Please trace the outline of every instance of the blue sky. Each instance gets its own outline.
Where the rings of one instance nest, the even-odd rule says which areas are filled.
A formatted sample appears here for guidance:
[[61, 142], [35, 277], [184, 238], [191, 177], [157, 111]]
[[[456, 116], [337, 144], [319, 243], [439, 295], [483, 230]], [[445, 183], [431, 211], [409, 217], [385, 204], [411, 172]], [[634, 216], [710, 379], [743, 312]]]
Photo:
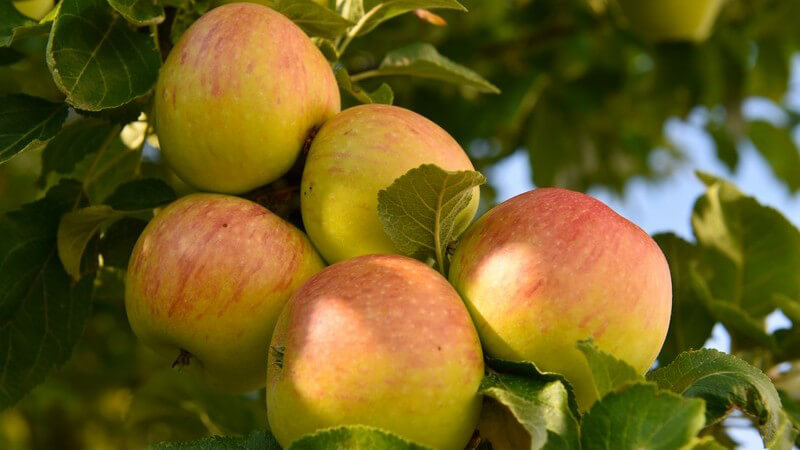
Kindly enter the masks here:
[[[792, 195], [788, 188], [773, 175], [767, 163], [749, 143], [743, 142], [739, 145], [740, 162], [736, 171], [732, 173], [716, 158], [713, 142], [702, 129], [707, 112], [698, 109], [685, 121], [674, 119], [665, 124], [665, 135], [686, 154], [686, 161], [678, 166], [668, 178], [655, 182], [640, 178], [631, 179], [623, 197], [605, 188], [593, 188], [588, 193], [607, 204], [620, 214], [637, 224], [651, 234], [666, 231], [674, 232], [687, 239], [693, 240], [690, 223], [691, 210], [696, 199], [705, 189], [693, 174], [695, 170], [705, 171], [731, 180], [745, 193], [778, 210], [796, 225], [800, 227], [800, 195]], [[487, 171], [486, 175], [497, 189], [499, 202], [534, 188], [527, 151], [518, 151]], [[767, 100], [754, 98], [747, 101], [744, 108], [745, 117], [767, 120], [779, 124], [786, 119], [780, 109]], [[796, 55], [793, 61], [790, 88], [784, 103], [791, 109], [800, 112], [800, 55]], [[764, 448], [755, 429], [736, 428], [730, 434], [746, 449]], [[716, 326], [706, 346], [728, 351], [730, 342], [724, 328]], [[768, 328], [775, 329], [790, 326], [789, 321], [778, 312], [769, 317]], [[666, 154], [656, 151], [652, 163], [659, 164]], [[800, 129], [796, 129], [794, 134], [796, 143], [800, 144]]]

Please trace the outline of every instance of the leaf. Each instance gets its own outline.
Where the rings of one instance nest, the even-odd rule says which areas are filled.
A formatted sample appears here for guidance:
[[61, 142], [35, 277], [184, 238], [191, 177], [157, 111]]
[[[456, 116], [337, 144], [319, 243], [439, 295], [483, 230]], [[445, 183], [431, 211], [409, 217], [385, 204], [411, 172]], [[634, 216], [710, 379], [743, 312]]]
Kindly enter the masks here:
[[64, 181], [48, 191], [46, 197], [0, 217], [0, 362], [0, 408], [7, 408], [44, 380], [51, 370], [63, 364], [69, 357], [82, 332], [90, 310], [90, 298], [94, 277], [86, 277], [74, 284], [57, 258], [56, 233], [60, 217], [78, 204], [82, 196], [79, 182]]
[[707, 281], [715, 299], [735, 303], [750, 315], [760, 318], [776, 308], [771, 301], [774, 294], [782, 294], [791, 298], [800, 298], [800, 278], [795, 275], [800, 272], [800, 232], [782, 215], [776, 210], [759, 204], [755, 199], [745, 196], [731, 184], [718, 178], [700, 173], [699, 177], [708, 186], [705, 194], [696, 201], [692, 217], [692, 225], [699, 244], [703, 249], [716, 254], [718, 259], [713, 261], [715, 276]]
[[46, 35], [50, 27], [50, 22], [49, 15], [38, 22], [25, 16], [18, 11], [10, 0], [0, 1], [0, 48], [9, 46], [20, 38], [39, 34]]
[[465, 7], [455, 0], [387, 0], [380, 3], [375, 6], [360, 19], [356, 27], [358, 30], [357, 36], [361, 36], [366, 34], [373, 30], [379, 25], [384, 22], [399, 15], [412, 11], [419, 8], [432, 9], [450, 9], [462, 11], [466, 11]]
[[116, 267], [122, 269], [126, 269], [134, 246], [147, 224], [147, 221], [133, 218], [124, 218], [115, 222], [109, 226], [98, 243], [98, 251], [102, 255], [104, 266]]
[[165, 17], [164, 8], [158, 0], [108, 0], [109, 4], [127, 20], [132, 23], [139, 26], [152, 25], [158, 24], [164, 21]]
[[56, 84], [66, 94], [68, 102], [77, 108], [90, 111], [96, 111], [120, 106], [148, 93], [156, 81], [161, 61], [161, 57], [150, 34], [138, 33], [114, 12], [105, 0], [62, 0], [59, 12], [54, 22], [47, 48], [47, 62]]
[[706, 403], [706, 424], [711, 425], [724, 419], [732, 408], [736, 407], [753, 418], [759, 427], [766, 446], [770, 445], [776, 438], [780, 425], [781, 404], [776, 390], [769, 378], [756, 368], [734, 356], [711, 349], [683, 352], [669, 365], [649, 373], [646, 379], [657, 383], [662, 389], [669, 389], [686, 397], [696, 397], [704, 399]]
[[786, 392], [782, 390], [778, 390], [779, 397], [784, 410], [789, 418], [796, 428], [800, 430], [800, 404], [792, 398]]
[[732, 171], [736, 170], [739, 160], [738, 149], [734, 138], [724, 125], [710, 119], [706, 126], [706, 130], [714, 141], [716, 153], [717, 157]]
[[447, 274], [443, 256], [446, 251], [446, 247], [462, 233], [469, 223], [464, 223], [457, 228], [456, 219], [461, 212], [468, 207], [472, 198], [474, 188], [486, 182], [485, 177], [478, 172], [472, 171], [449, 172], [431, 164], [424, 164], [407, 172], [378, 193], [378, 213], [386, 233], [401, 253], [423, 260], [429, 257], [435, 257], [440, 271]]
[[115, 128], [110, 124], [99, 120], [82, 118], [73, 121], [66, 125], [58, 135], [47, 144], [42, 155], [42, 167], [39, 182], [40, 186], [46, 186], [48, 175], [52, 172], [63, 174], [70, 174], [75, 168], [77, 163], [84, 159], [87, 155], [98, 151], [107, 140], [110, 133], [115, 132]]
[[583, 353], [589, 367], [598, 398], [602, 398], [607, 394], [631, 382], [644, 380], [642, 376], [632, 367], [625, 362], [601, 350], [596, 346], [591, 338], [579, 341], [576, 346]]
[[13, 64], [19, 61], [24, 59], [26, 55], [12, 48], [6, 47], [0, 47], [0, 66], [5, 66]]
[[99, 232], [101, 228], [122, 217], [122, 213], [115, 211], [107, 205], [89, 206], [89, 207], [66, 213], [62, 218], [58, 229], [57, 238], [58, 255], [66, 271], [76, 280], [81, 279], [81, 264], [85, 248], [93, 236]]
[[691, 446], [691, 450], [725, 450], [728, 448], [718, 442], [713, 436], [704, 436], [703, 438], [697, 439], [695, 443]]
[[145, 178], [128, 182], [118, 186], [114, 192], [104, 202], [117, 211], [132, 211], [150, 209], [165, 205], [177, 199], [177, 195], [173, 189], [163, 180], [156, 178]]
[[[482, 382], [479, 392], [494, 401], [497, 405], [490, 403], [488, 411], [482, 412], [495, 415], [497, 421], [504, 412], [508, 412], [523, 429], [522, 433], [511, 429], [510, 433], [525, 438], [526, 448], [535, 449], [580, 449], [578, 419], [579, 415], [573, 394], [567, 383], [562, 377], [542, 373], [531, 363], [517, 363], [495, 360], [491, 362], [493, 367], [502, 368], [502, 372], [490, 370]], [[485, 415], [481, 420], [482, 424], [488, 425]], [[493, 442], [493, 447], [497, 450], [499, 442]], [[514, 438], [516, 444], [521, 438]], [[481, 433], [482, 438], [488, 435]], [[499, 438], [496, 432], [495, 441]]]
[[[491, 93], [501, 93], [498, 88], [473, 71], [452, 61], [438, 53], [435, 47], [426, 43], [415, 43], [387, 53], [380, 65], [375, 71], [366, 72], [373, 76], [381, 76], [404, 75], [433, 79], [472, 88], [480, 92]], [[359, 79], [357, 74], [354, 79]]]
[[337, 83], [342, 90], [350, 94], [359, 101], [366, 104], [386, 104], [391, 105], [394, 99], [394, 95], [391, 87], [384, 83], [375, 91], [371, 93], [365, 91], [353, 83], [347, 71], [342, 64], [338, 63], [334, 67], [334, 72]]
[[785, 182], [792, 192], [800, 191], [800, 150], [794, 142], [791, 128], [779, 127], [765, 121], [754, 121], [749, 124], [748, 131], [751, 141], [769, 163], [774, 173]]
[[704, 405], [702, 400], [683, 398], [668, 391], [661, 391], [651, 384], [638, 383], [627, 386], [621, 392], [612, 392], [594, 404], [584, 416], [581, 425], [581, 441], [583, 450], [606, 449], [679, 449], [691, 443], [704, 424]]
[[4, 97], [0, 97], [0, 163], [7, 161], [17, 154], [47, 141], [55, 136], [60, 130], [67, 116], [68, 108], [66, 104], [52, 103], [38, 98], [25, 95], [11, 95]]
[[352, 22], [357, 22], [364, 16], [364, 0], [336, 0], [335, 4], [337, 12], [344, 18]]
[[86, 193], [92, 204], [98, 204], [111, 195], [118, 186], [130, 180], [135, 176], [141, 160], [141, 151], [129, 149], [121, 140], [119, 136], [119, 128], [116, 129], [110, 144], [101, 148], [101, 151], [90, 154], [76, 166], [75, 175], [84, 180]]
[[693, 286], [690, 272], [690, 268], [697, 263], [700, 258], [700, 251], [696, 246], [671, 233], [666, 233], [653, 236], [667, 259], [671, 275], [673, 296], [671, 318], [669, 328], [665, 342], [658, 357], [659, 363], [663, 366], [668, 364], [683, 351], [701, 348], [710, 336], [715, 321], [706, 308], [704, 301], [697, 293]]
[[287, 450], [321, 450], [328, 449], [369, 450], [375, 449], [388, 450], [425, 450], [429, 448], [408, 441], [391, 433], [371, 427], [361, 426], [345, 426], [324, 430], [302, 437], [290, 445]]
[[335, 39], [344, 33], [347, 29], [355, 24], [330, 9], [311, 0], [273, 0], [270, 6], [287, 17], [300, 27], [305, 33], [311, 37], [320, 37], [330, 39]]
[[738, 343], [742, 344], [746, 341], [752, 345], [754, 344], [759, 346], [768, 348], [772, 351], [777, 351], [777, 346], [773, 337], [767, 333], [763, 322], [758, 321], [738, 306], [729, 302], [713, 300], [709, 303], [708, 308], [713, 316], [724, 325], [726, 329], [735, 335]]
[[245, 450], [255, 449], [264, 450], [281, 450], [280, 446], [269, 431], [258, 431], [250, 433], [246, 436], [213, 436], [190, 442], [165, 442], [159, 443], [150, 447], [151, 450], [169, 450], [173, 449], [178, 450]]

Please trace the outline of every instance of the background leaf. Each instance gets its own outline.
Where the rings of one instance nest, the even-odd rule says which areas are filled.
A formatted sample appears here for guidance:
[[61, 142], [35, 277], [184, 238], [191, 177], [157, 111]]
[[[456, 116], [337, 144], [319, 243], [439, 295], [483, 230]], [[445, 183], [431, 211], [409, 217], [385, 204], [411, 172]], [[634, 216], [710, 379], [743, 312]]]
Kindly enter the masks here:
[[369, 450], [374, 449], [397, 450], [424, 450], [428, 448], [412, 443], [393, 434], [374, 428], [362, 426], [347, 426], [324, 430], [302, 437], [293, 443], [287, 450], [317, 450], [337, 448], [345, 448], [349, 450]]
[[447, 273], [443, 257], [448, 244], [457, 238], [468, 224], [463, 224], [461, 229], [456, 228], [456, 218], [470, 203], [473, 193], [473, 188], [486, 182], [485, 177], [478, 172], [470, 171], [448, 172], [434, 165], [424, 164], [409, 171], [397, 179], [387, 188], [378, 192], [378, 212], [385, 231], [400, 252], [421, 259], [435, 257], [442, 273]]
[[592, 375], [593, 383], [597, 393], [597, 398], [602, 398], [610, 392], [614, 391], [628, 383], [638, 381], [644, 381], [643, 377], [632, 367], [625, 362], [616, 358], [612, 355], [602, 351], [595, 345], [591, 339], [579, 341], [576, 346], [583, 354], [586, 359], [589, 368]]
[[157, 178], [145, 178], [127, 182], [118, 186], [114, 192], [104, 202], [116, 211], [133, 211], [150, 209], [163, 206], [177, 199], [177, 195], [172, 187], [162, 180]]
[[467, 9], [456, 0], [387, 0], [379, 3], [375, 6], [362, 17], [358, 24], [358, 35], [364, 35], [375, 29], [380, 24], [394, 17], [419, 8], [432, 9], [451, 9], [465, 11]]
[[68, 123], [55, 138], [48, 142], [42, 155], [42, 165], [39, 183], [42, 186], [46, 185], [48, 175], [52, 172], [63, 174], [70, 174], [75, 168], [77, 163], [84, 159], [89, 154], [99, 151], [107, 140], [110, 133], [116, 133], [115, 128], [110, 124], [96, 119], [80, 118]]
[[800, 191], [800, 148], [796, 145], [790, 130], [786, 128], [776, 126], [766, 121], [754, 121], [749, 124], [748, 134], [753, 144], [767, 160], [776, 175], [783, 180], [792, 192]]
[[258, 431], [242, 437], [228, 436], [213, 436], [196, 441], [188, 442], [164, 442], [149, 447], [153, 450], [167, 450], [171, 449], [180, 450], [243, 450], [251, 449], [268, 450], [281, 450], [281, 448], [269, 431]]
[[0, 97], [0, 163], [5, 162], [20, 152], [46, 142], [59, 132], [67, 116], [67, 106], [63, 104], [53, 103], [37, 98], [25, 95], [11, 95], [4, 97]]
[[157, 79], [161, 58], [150, 35], [136, 32], [126, 22], [116, 15], [105, 0], [62, 0], [59, 13], [54, 21], [47, 50], [47, 61], [56, 83], [65, 94], [69, 103], [80, 109], [96, 111], [120, 106], [148, 93]]
[[299, 26], [308, 35], [312, 37], [318, 37], [334, 39], [355, 24], [331, 10], [310, 0], [273, 0], [272, 5], [273, 8], [287, 17]]
[[385, 83], [381, 84], [379, 88], [372, 92], [365, 91], [353, 83], [351, 78], [346, 69], [340, 64], [334, 65], [334, 73], [338, 84], [341, 89], [351, 95], [360, 102], [366, 104], [386, 104], [391, 105], [394, 99], [394, 95], [390, 86]]
[[159, 0], [108, 0], [109, 4], [128, 21], [138, 26], [149, 25], [154, 25], [163, 22], [165, 17], [164, 9]]

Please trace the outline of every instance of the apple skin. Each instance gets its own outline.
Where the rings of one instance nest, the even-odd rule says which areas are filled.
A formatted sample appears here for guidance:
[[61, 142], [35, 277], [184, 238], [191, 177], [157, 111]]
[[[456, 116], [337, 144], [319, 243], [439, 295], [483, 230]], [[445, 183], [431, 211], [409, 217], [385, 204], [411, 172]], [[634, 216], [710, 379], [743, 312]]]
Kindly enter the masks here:
[[177, 174], [186, 182], [201, 190], [225, 193], [241, 193], [271, 182], [286, 173], [296, 160], [310, 132], [340, 110], [339, 90], [328, 62], [305, 34], [287, 18], [265, 6], [249, 3], [233, 3], [213, 9], [190, 26], [170, 53], [160, 72], [155, 94], [156, 128], [164, 157]]
[[177, 200], [158, 213], [145, 229], [134, 247], [127, 272], [125, 302], [128, 318], [133, 331], [142, 342], [170, 361], [176, 360], [182, 349], [193, 355], [183, 370], [194, 373], [208, 385], [220, 391], [245, 392], [263, 387], [269, 341], [280, 311], [295, 290], [312, 275], [323, 268], [323, 263], [303, 233], [256, 203], [240, 198], [215, 194], [193, 194]]
[[511, 361], [533, 361], [540, 369], [564, 374], [575, 389], [579, 406], [585, 410], [595, 401], [597, 396], [585, 358], [576, 347], [576, 341], [592, 337], [599, 348], [630, 364], [640, 373], [645, 373], [657, 357], [666, 336], [671, 313], [671, 282], [668, 264], [658, 245], [641, 229], [616, 213], [601, 202], [581, 193], [560, 189], [549, 188], [535, 190], [519, 195], [493, 208], [473, 224], [462, 237], [451, 261], [449, 279], [465, 301], [476, 325], [487, 355]]
[[[214, 0], [214, 6], [218, 6], [226, 4], [234, 3], [239, 2], [246, 2], [264, 5], [269, 7], [271, 0]], [[329, 0], [311, 0], [321, 6], [330, 7]]]
[[54, 6], [54, 0], [14, 0], [12, 2], [15, 8], [22, 14], [34, 20], [40, 20], [52, 10]]
[[620, 0], [619, 3], [631, 26], [636, 32], [654, 41], [691, 41], [700, 42], [706, 40], [711, 33], [716, 18], [725, 0]]
[[[357, 106], [343, 111], [325, 123], [314, 138], [305, 164], [301, 186], [301, 209], [304, 225], [309, 236], [325, 260], [331, 263], [367, 254], [399, 253], [385, 232], [377, 211], [377, 196], [379, 191], [387, 187], [409, 170], [424, 164], [435, 164], [446, 170], [474, 170], [469, 158], [457, 142], [442, 128], [419, 114], [399, 107], [373, 104]], [[475, 187], [471, 203], [456, 219], [456, 226], [465, 228], [475, 215], [479, 201], [479, 189]]]
[[482, 352], [476, 331], [458, 294], [441, 275], [418, 261], [398, 255], [368, 255], [332, 265], [313, 277], [294, 294], [282, 313], [272, 339], [267, 376], [267, 406], [270, 428], [284, 449], [302, 435], [327, 427], [358, 424], [379, 427], [421, 444], [444, 450], [462, 450], [470, 439], [480, 413], [481, 397], [477, 392], [484, 372]]

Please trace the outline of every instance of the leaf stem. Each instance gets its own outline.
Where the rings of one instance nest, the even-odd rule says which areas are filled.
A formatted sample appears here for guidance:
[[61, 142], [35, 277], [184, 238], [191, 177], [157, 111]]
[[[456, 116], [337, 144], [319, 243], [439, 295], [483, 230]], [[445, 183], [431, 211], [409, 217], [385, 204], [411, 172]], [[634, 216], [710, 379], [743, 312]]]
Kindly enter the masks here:
[[357, 82], [361, 80], [378, 76], [382, 76], [379, 70], [375, 69], [376, 70], [370, 70], [364, 71], [350, 76], [352, 82]]
[[381, 10], [384, 3], [381, 3], [373, 8], [363, 16], [359, 20], [347, 33], [344, 39], [338, 49], [337, 53], [341, 56], [347, 48], [351, 42], [360, 32], [364, 26], [377, 12]]

